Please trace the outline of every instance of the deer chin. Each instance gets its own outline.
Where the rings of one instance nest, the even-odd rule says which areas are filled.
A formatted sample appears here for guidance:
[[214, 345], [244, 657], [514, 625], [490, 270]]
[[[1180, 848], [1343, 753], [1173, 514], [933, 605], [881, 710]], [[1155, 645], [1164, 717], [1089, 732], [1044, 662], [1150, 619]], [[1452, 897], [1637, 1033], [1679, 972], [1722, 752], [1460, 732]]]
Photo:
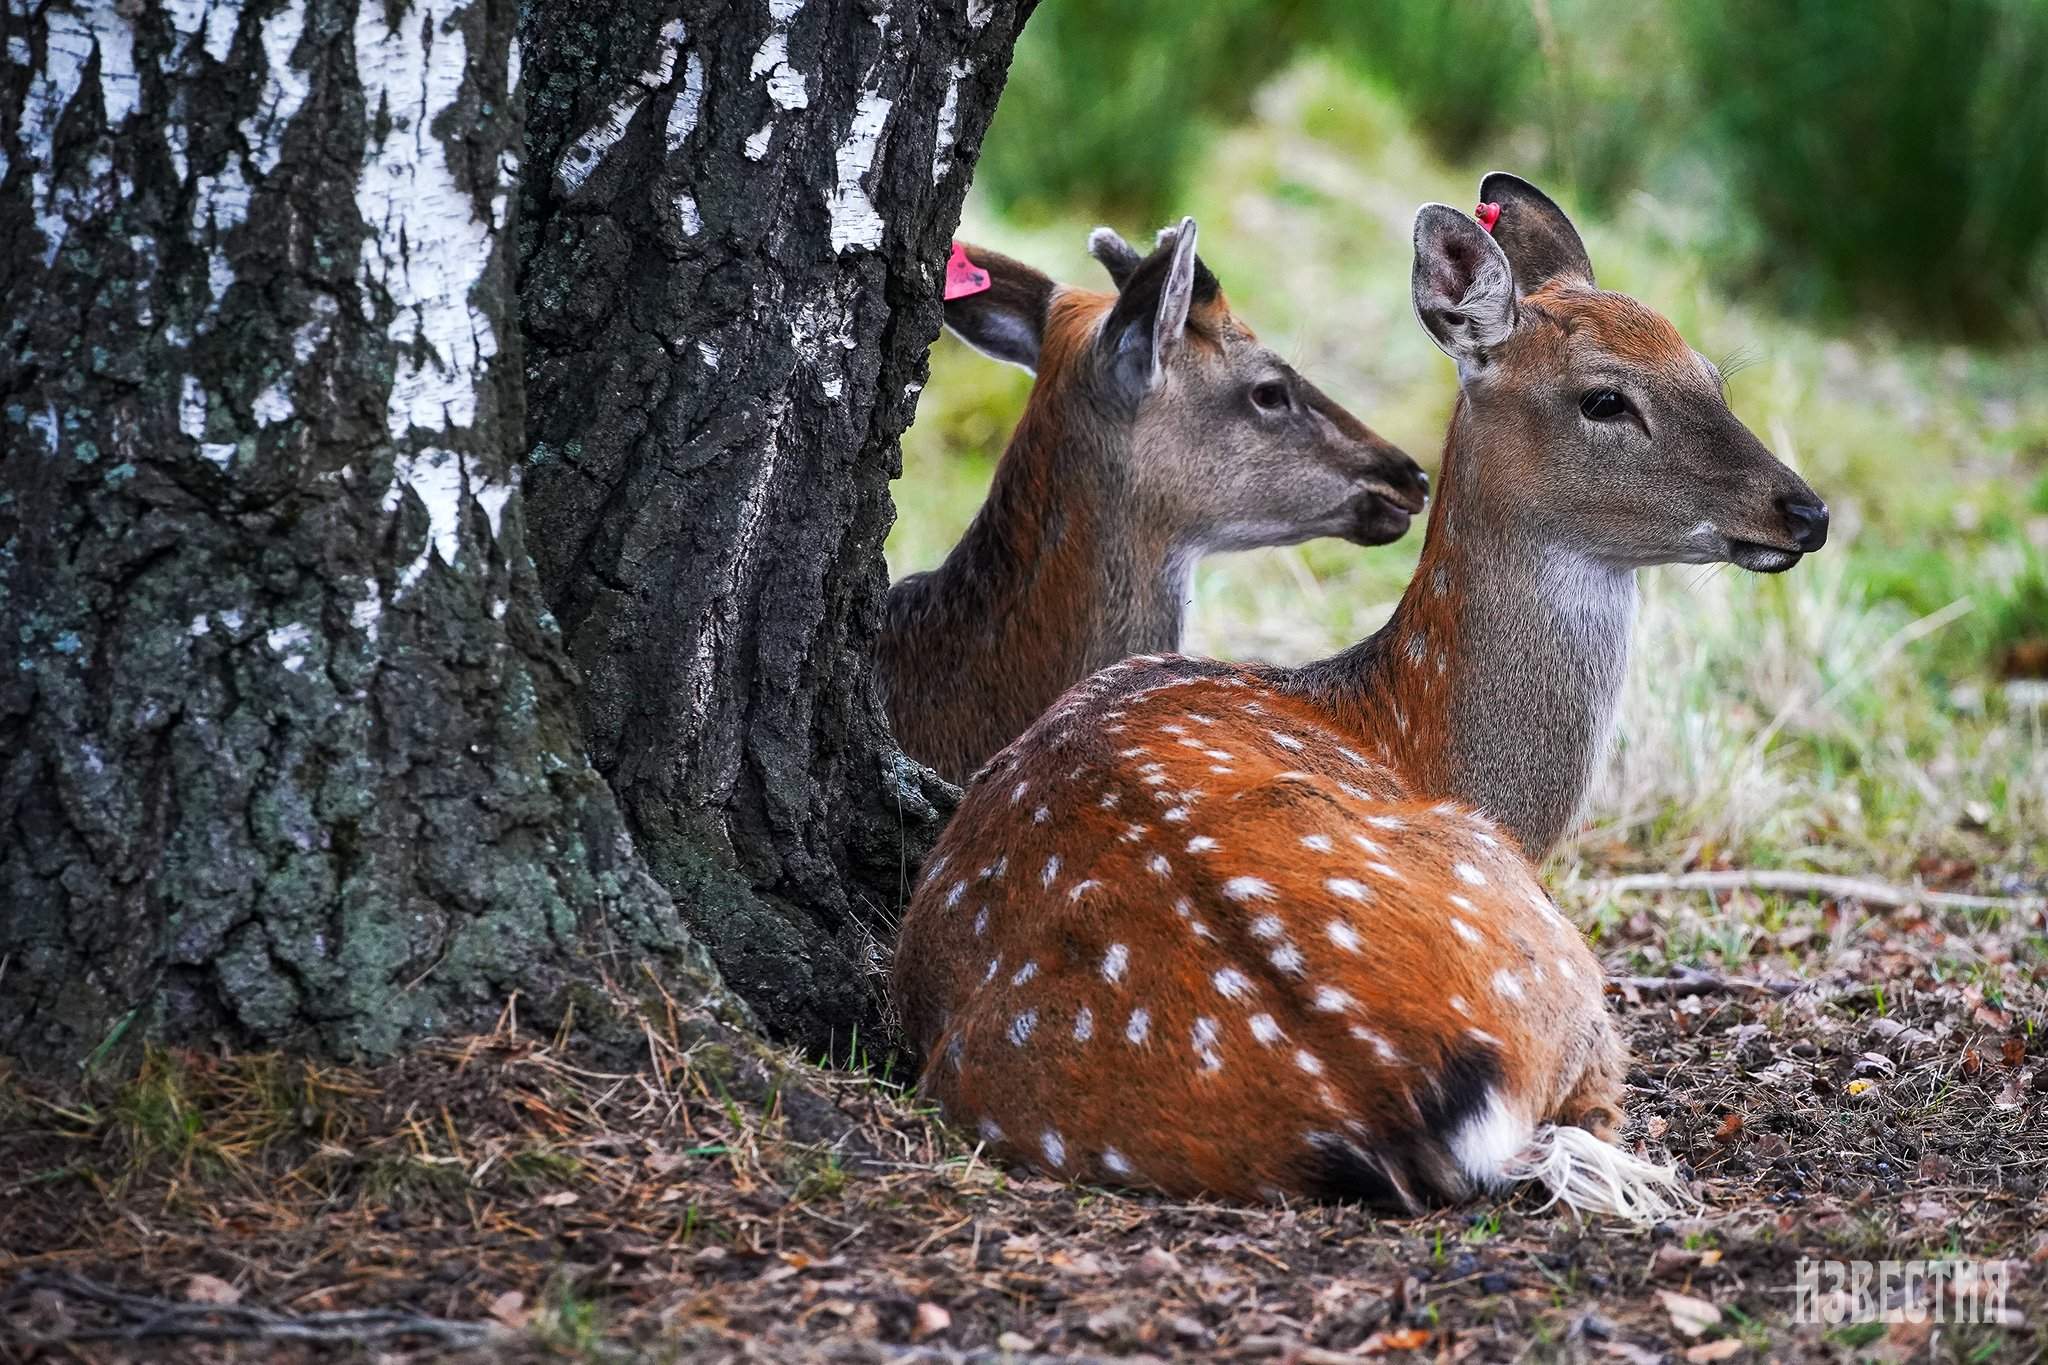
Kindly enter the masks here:
[[1367, 547], [1387, 544], [1400, 539], [1408, 530], [1418, 508], [1412, 508], [1389, 492], [1372, 489], [1361, 494], [1352, 505], [1353, 523], [1342, 535], [1352, 543]]
[[1775, 574], [1784, 572], [1798, 563], [1804, 555], [1798, 550], [1786, 549], [1761, 543], [1730, 538], [1727, 543], [1727, 559], [1736, 566], [1752, 572]]

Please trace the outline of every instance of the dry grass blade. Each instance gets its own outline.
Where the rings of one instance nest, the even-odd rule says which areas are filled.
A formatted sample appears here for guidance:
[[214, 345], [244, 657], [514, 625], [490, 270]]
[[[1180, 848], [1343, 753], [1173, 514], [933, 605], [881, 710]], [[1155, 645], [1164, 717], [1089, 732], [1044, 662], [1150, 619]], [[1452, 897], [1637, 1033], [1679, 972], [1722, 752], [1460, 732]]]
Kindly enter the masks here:
[[1635, 874], [1587, 882], [1585, 890], [1596, 897], [1665, 892], [1700, 892], [1717, 893], [1742, 890], [1808, 895], [1894, 908], [1917, 906], [1945, 909], [2030, 911], [2048, 908], [2048, 897], [2003, 897], [1933, 891], [1917, 886], [1899, 886], [1863, 878], [1788, 870], [1726, 870], [1663, 874]]
[[82, 1322], [66, 1330], [45, 1335], [25, 1334], [28, 1345], [60, 1345], [74, 1342], [178, 1339], [219, 1341], [266, 1340], [330, 1344], [355, 1344], [421, 1337], [448, 1346], [476, 1346], [501, 1330], [490, 1325], [449, 1320], [401, 1311], [377, 1310], [322, 1312], [292, 1315], [236, 1304], [182, 1302], [121, 1291], [79, 1275], [29, 1272], [0, 1294], [0, 1314], [26, 1301], [35, 1294], [53, 1294], [71, 1305], [98, 1311], [106, 1322]]

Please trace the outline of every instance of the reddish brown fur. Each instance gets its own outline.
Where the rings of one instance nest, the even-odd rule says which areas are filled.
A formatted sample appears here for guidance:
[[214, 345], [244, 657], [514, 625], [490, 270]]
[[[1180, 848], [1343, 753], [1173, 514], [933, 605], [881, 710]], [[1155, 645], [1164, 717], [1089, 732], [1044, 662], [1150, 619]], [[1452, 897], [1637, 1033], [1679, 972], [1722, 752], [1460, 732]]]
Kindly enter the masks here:
[[[1624, 1051], [1604, 1003], [1601, 967], [1541, 889], [1532, 865], [1575, 812], [1613, 713], [1635, 607], [1634, 567], [1714, 554], [1776, 572], [1824, 540], [1825, 507], [1728, 413], [1714, 374], [1665, 321], [1632, 300], [1596, 291], [1575, 232], [1545, 196], [1512, 177], [1488, 177], [1481, 199], [1507, 203], [1496, 227], [1519, 257], [1557, 276], [1516, 300], [1504, 249], [1471, 220], [1434, 205], [1417, 214], [1417, 317], [1460, 366], [1461, 385], [1420, 570], [1387, 628], [1343, 655], [1292, 671], [1138, 655], [1074, 688], [969, 789], [907, 911], [892, 984], [913, 1042], [927, 1050], [924, 1084], [949, 1113], [1007, 1153], [1064, 1174], [1238, 1197], [1347, 1192], [1411, 1204], [1534, 1171], [1569, 1199], [1575, 1162], [1651, 1189], [1668, 1174], [1589, 1147], [1572, 1124], [1603, 1134], [1621, 1115]], [[1621, 1194], [1606, 1206], [1653, 1217], [1659, 1202]]]
[[[1211, 281], [1192, 303], [1161, 383], [1138, 400], [1115, 397], [1099, 341], [1124, 295], [1054, 285], [1020, 264], [974, 247], [996, 276], [996, 289], [1043, 300], [1032, 394], [996, 472], [987, 502], [943, 566], [895, 584], [875, 653], [877, 681], [903, 751], [954, 781], [963, 781], [1079, 679], [1134, 650], [1177, 646], [1189, 564], [1232, 534], [1217, 527], [1240, 515], [1256, 528], [1225, 548], [1284, 543], [1335, 533], [1377, 544], [1398, 535], [1422, 504], [1426, 484], [1414, 463], [1263, 350]], [[1284, 378], [1303, 409], [1287, 426], [1254, 416], [1245, 392], [1254, 380]]]
[[[1175, 658], [1119, 664], [1076, 689], [978, 779], [939, 845], [906, 919], [896, 965], [897, 998], [911, 1036], [928, 1050], [925, 1087], [957, 1122], [997, 1125], [1004, 1150], [1045, 1167], [1044, 1131], [1061, 1135], [1061, 1174], [1246, 1198], [1315, 1191], [1319, 1148], [1340, 1142], [1369, 1155], [1408, 1198], [1464, 1188], [1423, 1119], [1458, 1053], [1489, 1054], [1517, 1108], [1538, 1119], [1563, 1114], [1601, 1126], [1619, 1116], [1619, 1052], [1602, 999], [1600, 966], [1542, 891], [1525, 861], [1488, 821], [1451, 803], [1415, 799], [1398, 773], [1362, 757], [1315, 703], [1269, 688], [1259, 671]], [[1192, 1036], [1201, 1018], [1217, 1022], [1211, 1070]], [[1104, 958], [1120, 943], [1126, 955], [1119, 980], [1105, 979]], [[1134, 1008], [1152, 1016], [1140, 1045], [1126, 1037]], [[1216, 972], [1244, 974], [1239, 996], [1218, 989]], [[1075, 1040], [1076, 1017], [1092, 1010], [1092, 1037]], [[1028, 1037], [1012, 1041], [1023, 1011], [1036, 1009]], [[1252, 1030], [1261, 1015], [1279, 1032], [1263, 1043]], [[1270, 895], [1232, 882], [1257, 877]]]

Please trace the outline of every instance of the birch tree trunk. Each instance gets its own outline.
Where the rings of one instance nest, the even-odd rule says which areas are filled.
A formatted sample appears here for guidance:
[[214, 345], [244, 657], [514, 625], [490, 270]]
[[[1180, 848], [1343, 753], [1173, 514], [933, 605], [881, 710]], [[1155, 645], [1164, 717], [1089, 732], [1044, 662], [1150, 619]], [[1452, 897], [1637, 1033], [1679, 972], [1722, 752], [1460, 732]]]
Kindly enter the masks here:
[[9, 646], [0, 680], [0, 1051], [44, 1066], [75, 1062], [120, 1037], [214, 1038], [377, 1057], [420, 1035], [488, 1024], [515, 990], [539, 1013], [559, 1013], [588, 984], [652, 958], [677, 994], [734, 1007], [633, 849], [612, 796], [581, 754], [570, 671], [531, 570], [514, 465], [525, 422], [510, 229], [522, 140], [513, 0], [60, 0], [8, 2], [0, 93], [0, 635]]
[[939, 276], [976, 154], [1031, 0], [627, 0], [599, 11], [573, 0], [531, 0], [522, 16], [531, 104], [520, 257], [529, 388], [527, 489], [540, 577], [586, 682], [583, 712], [593, 760], [615, 788], [650, 865], [732, 984], [780, 1034], [844, 1051], [852, 1023], [872, 1037], [875, 971], [914, 868], [952, 793], [895, 750], [870, 689], [867, 655], [886, 588], [881, 546], [893, 513], [887, 491], [940, 321]]

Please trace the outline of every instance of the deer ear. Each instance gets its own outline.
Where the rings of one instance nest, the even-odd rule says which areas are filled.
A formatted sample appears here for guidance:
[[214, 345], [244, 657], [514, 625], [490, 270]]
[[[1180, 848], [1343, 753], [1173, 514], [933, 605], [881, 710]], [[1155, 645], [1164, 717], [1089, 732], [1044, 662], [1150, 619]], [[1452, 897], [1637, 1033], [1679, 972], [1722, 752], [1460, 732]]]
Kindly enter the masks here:
[[1139, 252], [1113, 229], [1107, 226], [1099, 226], [1091, 233], [1088, 243], [1090, 253], [1107, 271], [1118, 290], [1122, 290], [1143, 259]]
[[965, 342], [987, 355], [1036, 373], [1048, 308], [1056, 285], [1049, 277], [1016, 260], [979, 247], [962, 246], [972, 263], [989, 275], [988, 288], [945, 301], [944, 324]]
[[1161, 234], [1160, 244], [1128, 277], [1101, 333], [1101, 344], [1108, 347], [1111, 373], [1129, 397], [1135, 398], [1163, 384], [1168, 364], [1184, 343], [1189, 314], [1199, 282], [1213, 295], [1215, 283], [1196, 258], [1196, 222], [1190, 217]]
[[1419, 210], [1414, 223], [1414, 262], [1410, 284], [1416, 316], [1435, 343], [1458, 363], [1461, 370], [1484, 361], [1485, 353], [1507, 339], [1516, 322], [1513, 274], [1508, 260], [1492, 237], [1472, 218], [1441, 204], [1429, 204]]
[[1511, 265], [1519, 294], [1526, 295], [1555, 280], [1593, 287], [1595, 274], [1585, 247], [1574, 225], [1554, 201], [1527, 181], [1506, 172], [1494, 172], [1484, 177], [1480, 189], [1480, 202], [1497, 206], [1500, 214], [1490, 231]]

